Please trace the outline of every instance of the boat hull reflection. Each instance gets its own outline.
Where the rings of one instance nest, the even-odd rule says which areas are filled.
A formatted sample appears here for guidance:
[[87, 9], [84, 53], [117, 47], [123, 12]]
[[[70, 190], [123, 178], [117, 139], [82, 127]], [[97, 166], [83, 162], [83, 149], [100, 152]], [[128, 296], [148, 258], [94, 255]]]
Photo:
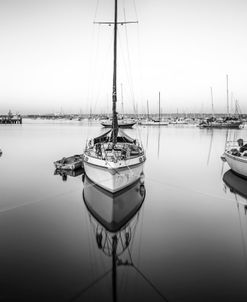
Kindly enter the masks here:
[[247, 180], [235, 174], [232, 170], [228, 170], [223, 176], [223, 180], [232, 193], [237, 194], [244, 198], [245, 204], [247, 204]]
[[84, 183], [84, 187], [83, 194], [84, 201], [89, 211], [100, 224], [105, 227], [108, 231], [112, 232], [116, 232], [126, 225], [131, 218], [134, 217], [137, 212], [140, 208], [145, 198], [146, 191], [144, 186], [141, 180], [137, 181], [127, 188], [124, 189], [115, 193], [111, 193], [96, 185], [85, 175]]

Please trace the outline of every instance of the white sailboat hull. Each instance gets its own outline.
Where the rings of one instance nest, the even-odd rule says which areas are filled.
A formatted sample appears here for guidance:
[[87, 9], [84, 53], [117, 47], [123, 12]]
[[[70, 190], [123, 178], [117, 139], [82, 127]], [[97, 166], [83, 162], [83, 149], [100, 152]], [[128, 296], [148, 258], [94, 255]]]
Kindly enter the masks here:
[[141, 120], [140, 125], [147, 126], [168, 126], [168, 122], [161, 122], [147, 121], [142, 121]]
[[126, 187], [127, 187], [136, 181], [142, 176], [143, 170], [143, 165], [145, 160], [143, 156], [143, 162], [140, 163], [138, 158], [138, 162], [134, 163], [133, 159], [126, 162], [130, 162], [128, 163], [121, 162], [116, 163], [111, 162], [107, 163], [99, 159], [97, 164], [90, 158], [91, 163], [84, 161], [84, 169], [86, 174], [90, 180], [96, 184], [104, 189], [113, 193], [121, 190]]
[[246, 178], [247, 178], [247, 157], [237, 156], [231, 154], [227, 152], [224, 152], [224, 157], [231, 169], [236, 173]]

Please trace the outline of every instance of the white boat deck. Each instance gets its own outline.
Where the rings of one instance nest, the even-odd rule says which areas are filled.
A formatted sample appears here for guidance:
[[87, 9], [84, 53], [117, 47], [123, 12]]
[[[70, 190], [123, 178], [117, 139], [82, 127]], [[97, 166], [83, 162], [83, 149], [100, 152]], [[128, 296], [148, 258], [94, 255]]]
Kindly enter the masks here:
[[131, 159], [144, 155], [143, 147], [138, 144], [122, 143], [117, 143], [113, 149], [113, 144], [111, 143], [98, 143], [93, 146], [91, 146], [87, 144], [85, 151], [85, 155], [95, 158], [112, 162], [115, 162], [119, 160], [126, 160]]

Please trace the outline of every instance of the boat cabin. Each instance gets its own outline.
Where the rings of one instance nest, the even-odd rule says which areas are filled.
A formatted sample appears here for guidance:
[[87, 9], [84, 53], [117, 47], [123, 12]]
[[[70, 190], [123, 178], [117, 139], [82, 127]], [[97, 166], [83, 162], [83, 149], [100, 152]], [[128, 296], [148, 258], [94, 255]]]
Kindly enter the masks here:
[[117, 138], [117, 142], [115, 145], [112, 141], [112, 130], [109, 131], [98, 137], [89, 140], [86, 146], [85, 153], [89, 156], [115, 162], [119, 160], [125, 160], [133, 158], [144, 154], [143, 148], [137, 140], [133, 139], [126, 134], [121, 130], [119, 128], [119, 132]]

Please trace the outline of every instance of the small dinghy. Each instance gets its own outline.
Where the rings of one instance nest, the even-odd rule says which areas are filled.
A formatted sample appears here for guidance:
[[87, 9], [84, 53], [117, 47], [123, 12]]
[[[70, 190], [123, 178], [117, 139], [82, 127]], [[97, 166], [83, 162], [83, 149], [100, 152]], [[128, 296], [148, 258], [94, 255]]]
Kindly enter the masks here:
[[68, 157], [64, 157], [60, 160], [54, 162], [56, 169], [71, 170], [75, 170], [83, 167], [83, 160], [82, 155], [73, 155], [75, 156]]
[[82, 175], [84, 173], [84, 169], [81, 167], [75, 170], [71, 170], [57, 169], [54, 171], [54, 175], [59, 175], [61, 176], [63, 181], [67, 181], [68, 176], [71, 177], [76, 177]]

